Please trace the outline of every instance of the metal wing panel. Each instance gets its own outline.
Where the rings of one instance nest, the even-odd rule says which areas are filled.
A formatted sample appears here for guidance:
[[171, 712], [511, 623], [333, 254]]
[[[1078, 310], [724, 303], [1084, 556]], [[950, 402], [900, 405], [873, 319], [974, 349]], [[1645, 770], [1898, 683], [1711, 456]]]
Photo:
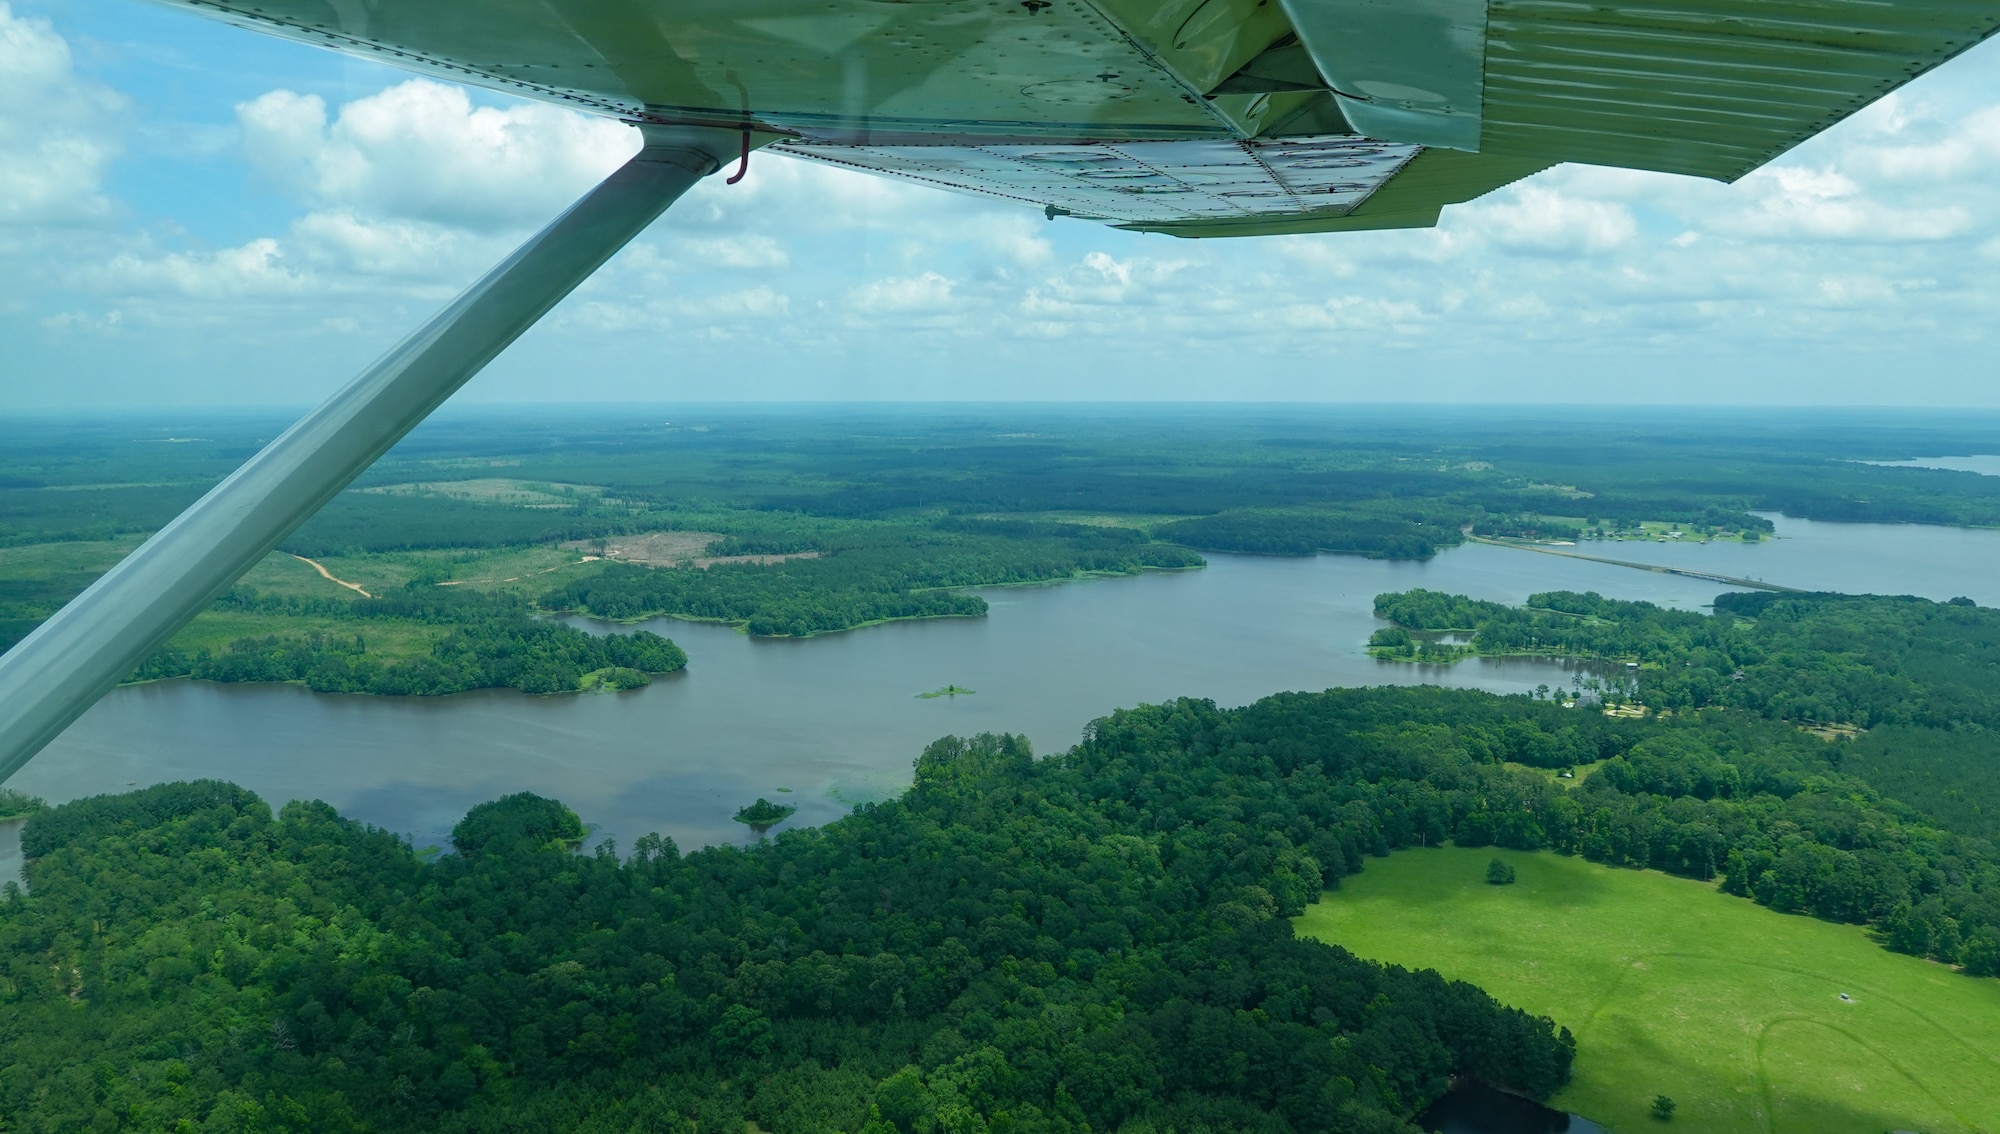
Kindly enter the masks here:
[[1020, 134], [1062, 138], [1153, 138], [1230, 136], [1233, 127], [1176, 69], [1135, 41], [1089, 0], [899, 0], [284, 0], [163, 0], [246, 27], [481, 86], [637, 120], [730, 123], [747, 120], [804, 133], [907, 131], [952, 134]]
[[1560, 0], [1491, 0], [1488, 11], [1482, 151], [1736, 179], [2000, 29], [2000, 7], [1987, 0], [1928, 0], [1888, 3], [1866, 0], [1649, 0], [1643, 3], [1607, 4]]
[[1354, 210], [1417, 155], [1421, 148], [1343, 135], [1313, 138], [1137, 142], [1075, 146], [1000, 144], [979, 146], [841, 145], [797, 139], [772, 146], [776, 151], [975, 194], [1052, 208], [1059, 213], [1126, 224], [1343, 214]]
[[1339, 99], [1342, 111], [1357, 130], [1398, 140], [1475, 152], [1480, 148], [1487, 0], [1281, 0], [1300, 37]]
[[1123, 224], [1119, 227], [1184, 237], [1228, 237], [1431, 227], [1447, 205], [1468, 201], [1547, 168], [1541, 161], [1440, 148], [1422, 150], [1358, 205], [1342, 211], [1271, 213], [1244, 217]]

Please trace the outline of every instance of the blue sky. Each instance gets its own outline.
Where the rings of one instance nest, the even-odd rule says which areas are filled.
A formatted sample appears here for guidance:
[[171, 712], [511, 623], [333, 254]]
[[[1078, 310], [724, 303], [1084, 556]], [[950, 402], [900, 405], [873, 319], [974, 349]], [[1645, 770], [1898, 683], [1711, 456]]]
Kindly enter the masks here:
[[[1437, 231], [1191, 242], [1136, 234], [768, 156], [735, 188], [707, 181], [461, 394], [464, 401], [1139, 400], [2000, 405], [1993, 324], [2000, 309], [2000, 44], [1987, 43], [1734, 186], [1659, 175], [1566, 166], [1447, 213]], [[426, 80], [134, 0], [0, 3], [0, 409], [305, 404], [324, 396], [637, 146], [623, 126]]]

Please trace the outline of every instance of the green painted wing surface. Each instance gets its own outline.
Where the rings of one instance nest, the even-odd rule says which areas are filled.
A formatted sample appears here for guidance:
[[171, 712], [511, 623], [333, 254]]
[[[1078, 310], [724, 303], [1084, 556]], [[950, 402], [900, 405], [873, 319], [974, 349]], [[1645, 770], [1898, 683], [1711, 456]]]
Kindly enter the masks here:
[[1735, 180], [1992, 34], [2000, 24], [2000, 5], [1988, 0], [1654, 0], [1641, 4], [1604, 5], [1561, 0], [1490, 0], [1488, 12], [1483, 151]]
[[1432, 225], [1441, 209], [1565, 160], [1734, 179], [1992, 33], [2000, 19], [1994, 0], [1680, 0], [1615, 4], [1546, 0], [263, 0], [166, 0], [231, 22], [446, 78], [632, 121], [744, 127], [786, 153], [1141, 230], [1196, 237]]

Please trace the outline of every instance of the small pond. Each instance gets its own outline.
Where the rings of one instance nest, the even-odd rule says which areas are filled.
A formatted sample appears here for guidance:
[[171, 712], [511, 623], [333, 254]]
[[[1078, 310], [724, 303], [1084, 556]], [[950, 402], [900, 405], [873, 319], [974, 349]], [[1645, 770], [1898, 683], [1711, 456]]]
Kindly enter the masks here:
[[1508, 1094], [1469, 1080], [1462, 1080], [1418, 1118], [1418, 1123], [1423, 1129], [1441, 1134], [1608, 1134], [1604, 1127], [1586, 1119], [1549, 1108], [1531, 1100]]

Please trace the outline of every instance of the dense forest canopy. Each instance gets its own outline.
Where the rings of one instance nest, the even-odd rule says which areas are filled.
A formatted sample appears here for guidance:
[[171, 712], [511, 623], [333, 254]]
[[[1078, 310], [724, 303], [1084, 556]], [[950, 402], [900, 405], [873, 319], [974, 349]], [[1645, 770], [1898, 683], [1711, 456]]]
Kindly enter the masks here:
[[1208, 550], [1281, 555], [1311, 555], [1322, 551], [1389, 559], [1428, 559], [1442, 549], [1463, 543], [1460, 526], [1476, 513], [1463, 507], [1390, 504], [1364, 505], [1336, 512], [1311, 509], [1240, 509], [1159, 525], [1152, 530], [1157, 537]]
[[1942, 603], [1908, 597], [1783, 593], [1729, 593], [1717, 597], [1713, 616], [1570, 592], [1537, 593], [1522, 608], [1417, 590], [1376, 596], [1376, 614], [1398, 624], [1378, 633], [1377, 654], [1386, 657], [1419, 656], [1407, 630], [1475, 629], [1471, 646], [1430, 651], [1422, 660], [1448, 661], [1464, 653], [1551, 653], [1625, 663], [1610, 685], [1649, 709], [1668, 712], [1721, 708], [1773, 720], [1860, 734], [1837, 749], [1840, 766], [1954, 831], [2000, 839], [2000, 612], [1958, 599]]
[[[1284, 694], [1235, 711], [1189, 700], [1113, 713], [1070, 752], [1037, 761], [1012, 737], [944, 738], [923, 753], [907, 793], [824, 827], [683, 855], [660, 837], [577, 855], [584, 825], [561, 803], [522, 794], [474, 809], [453, 833], [456, 853], [426, 864], [397, 838], [300, 802], [278, 812], [226, 783], [179, 784], [73, 803], [38, 814], [22, 836], [33, 886], [0, 900], [0, 1109], [13, 1129], [397, 1130], [738, 1129], [793, 1131], [1397, 1131], [1456, 1074], [1540, 1096], [1564, 1082], [1573, 1048], [1560, 1023], [1523, 1016], [1468, 986], [1373, 964], [1293, 935], [1288, 919], [1374, 856], [1450, 842], [1548, 850], [1705, 878], [1772, 908], [1873, 925], [1889, 947], [2000, 973], [2000, 866], [1991, 843], [1937, 829], [1838, 768], [1840, 748], [1786, 726], [1713, 710], [1664, 720], [1619, 718], [1530, 698], [1416, 687]], [[1548, 770], [1594, 764], [1580, 784]]]
[[70, 804], [37, 817], [24, 837], [33, 886], [1, 903], [0, 1103], [13, 1129], [171, 1128], [182, 1119], [228, 1129], [622, 1129], [673, 1120], [735, 1130], [747, 1118], [772, 1131], [1397, 1130], [1458, 1073], [1542, 1095], [1564, 1082], [1573, 1048], [1556, 1026], [1497, 1005], [1473, 987], [1372, 964], [1292, 935], [1288, 921], [1322, 886], [1309, 817], [1324, 808], [1257, 760], [1223, 762], [1146, 735], [1213, 719], [1212, 707], [1188, 704], [1105, 723], [1099, 742], [1038, 762], [1014, 738], [943, 739], [925, 752], [904, 798], [752, 847], [678, 855], [669, 840], [640, 839], [631, 858], [571, 853], [582, 826], [557, 802], [520, 795], [475, 809], [453, 834], [457, 852], [426, 866], [394, 837], [342, 820], [321, 804], [289, 804], [275, 819], [259, 800], [224, 783], [181, 784]]

